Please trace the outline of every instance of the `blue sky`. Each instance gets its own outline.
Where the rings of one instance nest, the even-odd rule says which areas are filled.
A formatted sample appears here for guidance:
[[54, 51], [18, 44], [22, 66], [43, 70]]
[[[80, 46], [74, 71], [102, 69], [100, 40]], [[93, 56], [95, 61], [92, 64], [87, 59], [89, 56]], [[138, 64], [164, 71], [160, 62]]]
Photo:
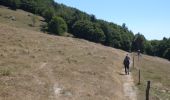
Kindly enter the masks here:
[[164, 37], [170, 37], [170, 0], [54, 0], [58, 2], [58, 3], [62, 3], [68, 6], [74, 7], [79, 9], [89, 14], [94, 14], [98, 19], [102, 19], [107, 21], [116, 23], [117, 24], [122, 25], [122, 23], [126, 23], [127, 27], [131, 30], [136, 34], [138, 32], [142, 33], [148, 40], [157, 39], [159, 40], [163, 38]]

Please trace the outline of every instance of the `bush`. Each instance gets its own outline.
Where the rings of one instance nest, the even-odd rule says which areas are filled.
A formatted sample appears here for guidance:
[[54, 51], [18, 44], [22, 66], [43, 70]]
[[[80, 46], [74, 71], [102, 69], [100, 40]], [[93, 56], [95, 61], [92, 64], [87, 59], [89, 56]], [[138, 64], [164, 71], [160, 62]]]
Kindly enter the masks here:
[[104, 42], [105, 38], [104, 32], [99, 28], [100, 27], [95, 24], [89, 21], [81, 20], [79, 21], [77, 21], [73, 26], [73, 33], [76, 37], [85, 39], [96, 42]]
[[170, 48], [168, 48], [164, 53], [163, 57], [164, 55], [164, 59], [165, 58], [169, 60], [170, 60]]
[[52, 19], [55, 14], [55, 12], [53, 8], [49, 8], [45, 10], [42, 15], [44, 17], [47, 22], [48, 22]]
[[50, 22], [49, 21], [48, 28], [49, 32], [50, 32], [57, 35], [64, 35], [65, 32], [67, 32], [67, 25], [65, 21], [60, 17], [55, 16], [55, 18], [54, 16]]
[[9, 0], [10, 5], [11, 9], [16, 10], [18, 7], [19, 9], [20, 0]]

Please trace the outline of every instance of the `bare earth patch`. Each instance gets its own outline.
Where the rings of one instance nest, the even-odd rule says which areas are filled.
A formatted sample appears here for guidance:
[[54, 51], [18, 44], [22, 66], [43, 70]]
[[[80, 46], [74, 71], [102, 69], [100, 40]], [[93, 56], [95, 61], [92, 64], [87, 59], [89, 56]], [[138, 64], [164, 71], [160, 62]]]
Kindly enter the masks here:
[[123, 68], [121, 73], [123, 81], [123, 88], [125, 99], [126, 100], [137, 100], [137, 87], [135, 86], [133, 78], [131, 73], [132, 69], [132, 64], [133, 64], [132, 60], [132, 56], [130, 62], [130, 63], [129, 67], [130, 65], [130, 71], [129, 75], [126, 75], [125, 73], [125, 69]]
[[[128, 75], [124, 75], [123, 78], [124, 84], [123, 82], [124, 94], [126, 98], [126, 100], [137, 100], [137, 95], [136, 91], [137, 91], [135, 86], [133, 78], [131, 73]], [[123, 71], [124, 73], [124, 70]]]

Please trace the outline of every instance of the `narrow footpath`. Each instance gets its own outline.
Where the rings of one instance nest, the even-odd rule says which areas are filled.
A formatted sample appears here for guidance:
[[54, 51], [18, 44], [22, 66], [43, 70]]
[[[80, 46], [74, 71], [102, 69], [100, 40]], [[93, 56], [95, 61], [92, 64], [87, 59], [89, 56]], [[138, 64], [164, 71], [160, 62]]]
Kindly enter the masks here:
[[[129, 75], [126, 75], [124, 73], [125, 73], [124, 68], [122, 69], [122, 73], [123, 74], [122, 77], [124, 83], [123, 84], [123, 89], [124, 95], [126, 100], [137, 100], [137, 89], [134, 83], [134, 81], [131, 73], [130, 71]], [[132, 63], [131, 64], [132, 66]], [[130, 67], [131, 69], [131, 66]]]

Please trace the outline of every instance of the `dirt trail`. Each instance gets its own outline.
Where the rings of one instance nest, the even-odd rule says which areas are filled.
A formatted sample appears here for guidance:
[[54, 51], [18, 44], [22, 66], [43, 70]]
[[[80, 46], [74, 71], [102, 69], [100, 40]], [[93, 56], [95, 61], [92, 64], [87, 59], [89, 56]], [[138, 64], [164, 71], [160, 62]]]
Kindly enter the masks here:
[[[125, 100], [137, 100], [137, 88], [135, 86], [133, 78], [131, 73], [128, 74], [130, 75], [126, 75], [124, 74], [125, 72], [123, 67], [122, 72], [124, 75], [122, 76], [124, 84], [123, 82], [123, 90], [125, 98]], [[130, 68], [132, 64], [133, 63], [131, 63]]]
[[54, 100], [58, 99], [58, 97], [62, 89], [61, 89], [56, 81], [55, 77], [54, 76], [51, 67], [50, 69], [48, 63], [43, 62], [39, 68], [39, 70], [44, 70], [44, 74], [48, 77], [49, 81], [51, 84], [51, 89], [50, 87], [51, 94], [49, 98], [51, 99], [49, 100]]

